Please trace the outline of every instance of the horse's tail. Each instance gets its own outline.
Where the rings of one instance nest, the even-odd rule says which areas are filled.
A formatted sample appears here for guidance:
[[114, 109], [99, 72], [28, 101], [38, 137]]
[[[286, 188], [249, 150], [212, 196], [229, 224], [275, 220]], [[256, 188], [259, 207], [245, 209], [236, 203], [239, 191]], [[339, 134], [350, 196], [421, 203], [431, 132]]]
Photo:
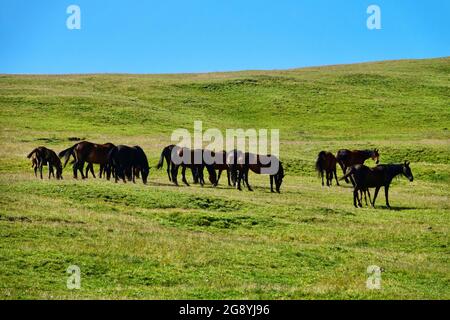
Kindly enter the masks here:
[[71, 147], [64, 150], [59, 153], [58, 156], [60, 158], [64, 158], [65, 160], [64, 165], [64, 169], [67, 164], [69, 160], [71, 155], [75, 158], [74, 154], [74, 150], [76, 146], [77, 148], [78, 143]]
[[315, 163], [315, 168], [316, 170], [319, 174], [324, 171], [325, 151], [321, 151], [318, 155], [317, 159]]
[[349, 167], [351, 168], [347, 169], [347, 173], [343, 174], [345, 175], [340, 178], [339, 179], [339, 180], [343, 180], [348, 178], [352, 175], [354, 174], [354, 167]]
[[165, 155], [166, 149], [168, 147], [164, 148], [162, 152], [161, 153], [159, 161], [157, 165], [157, 169], [161, 169], [163, 167], [163, 163]]
[[37, 152], [38, 150], [36, 147], [34, 150], [30, 152], [27, 156], [27, 158], [31, 158], [33, 154]]

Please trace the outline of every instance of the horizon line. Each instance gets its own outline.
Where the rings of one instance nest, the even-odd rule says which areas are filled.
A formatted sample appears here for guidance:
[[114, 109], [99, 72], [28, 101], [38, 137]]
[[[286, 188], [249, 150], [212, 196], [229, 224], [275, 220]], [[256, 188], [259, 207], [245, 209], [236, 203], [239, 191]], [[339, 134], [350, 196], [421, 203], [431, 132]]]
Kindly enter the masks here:
[[289, 71], [308, 69], [313, 69], [331, 67], [337, 67], [355, 65], [371, 64], [389, 62], [411, 61], [432, 60], [445, 59], [450, 58], [450, 54], [446, 56], [442, 56], [423, 58], [405, 58], [381, 60], [371, 60], [348, 63], [341, 63], [317, 65], [312, 65], [282, 69], [275, 68], [273, 69], [245, 69], [233, 70], [211, 71], [175, 72], [158, 72], [154, 73], [142, 72], [102, 72], [62, 73], [0, 73], [0, 76], [60, 76], [105, 75], [154, 75], [158, 76], [163, 75], [173, 76], [180, 75], [197, 75], [220, 74], [233, 73], [256, 72], [266, 72]]

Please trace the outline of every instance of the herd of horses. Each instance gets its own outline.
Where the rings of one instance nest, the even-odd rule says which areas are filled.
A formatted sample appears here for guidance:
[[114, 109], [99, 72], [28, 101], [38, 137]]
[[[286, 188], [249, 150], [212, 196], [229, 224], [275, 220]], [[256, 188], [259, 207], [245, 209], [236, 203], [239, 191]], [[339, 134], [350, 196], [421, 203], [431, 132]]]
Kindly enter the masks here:
[[[413, 182], [413, 176], [410, 166], [410, 162], [406, 161], [401, 164], [379, 164], [379, 154], [378, 149], [368, 150], [356, 150], [340, 149], [335, 157], [331, 152], [321, 151], [318, 155], [316, 162], [316, 169], [322, 179], [322, 185], [324, 185], [324, 172], [327, 186], [331, 186], [334, 177], [338, 186], [340, 180], [344, 180], [348, 183], [351, 182], [353, 186], [353, 203], [355, 207], [362, 207], [362, 196], [364, 195], [366, 206], [367, 204], [367, 194], [372, 207], [375, 207], [375, 203], [379, 190], [384, 186], [386, 205], [390, 209], [389, 198], [389, 188], [392, 181], [395, 177], [401, 174], [406, 177], [409, 181]], [[376, 166], [371, 169], [363, 163], [370, 158], [375, 161]], [[341, 168], [344, 175], [338, 180], [336, 171], [337, 163]], [[375, 188], [375, 193], [373, 199], [371, 199], [370, 188]]]
[[[214, 187], [218, 185], [222, 172], [226, 170], [228, 186], [241, 190], [241, 184], [252, 190], [248, 179], [250, 170], [257, 174], [265, 174], [272, 164], [277, 163], [276, 170], [268, 174], [270, 178], [270, 191], [279, 193], [285, 175], [283, 165], [275, 155], [259, 155], [236, 150], [216, 152], [202, 149], [195, 150], [175, 145], [167, 145], [162, 151], [156, 168], [161, 169], [166, 161], [168, 180], [178, 186], [177, 177], [181, 166], [182, 183], [189, 186], [186, 176], [187, 168], [191, 171], [194, 183], [205, 185], [204, 171], [206, 167], [209, 181]], [[117, 183], [120, 179], [125, 183], [129, 181], [136, 182], [136, 178], [142, 180], [145, 185], [148, 179], [150, 168], [146, 154], [140, 146], [115, 145], [111, 143], [98, 144], [85, 141], [81, 141], [57, 154], [52, 150], [42, 146], [34, 149], [27, 156], [30, 160], [36, 176], [43, 178], [43, 167], [48, 165], [48, 178], [62, 179], [62, 173], [68, 162], [72, 159], [74, 178], [78, 178], [78, 172], [83, 179], [87, 179], [90, 172], [95, 179], [94, 164], [99, 164], [99, 178], [105, 177], [109, 181], [112, 176]], [[355, 207], [362, 207], [362, 198], [364, 194], [366, 205], [368, 194], [370, 203], [374, 207], [377, 196], [381, 187], [385, 188], [386, 206], [390, 208], [388, 196], [389, 187], [394, 177], [402, 174], [413, 182], [413, 177], [408, 160], [401, 164], [379, 164], [380, 155], [377, 149], [369, 150], [353, 150], [343, 149], [338, 151], [336, 156], [330, 152], [321, 151], [318, 155], [315, 165], [316, 170], [320, 175], [324, 187], [324, 173], [327, 186], [331, 186], [334, 177], [338, 186], [341, 179], [353, 184], [353, 203]], [[374, 160], [377, 165], [372, 168], [365, 166], [364, 162], [369, 159]], [[339, 180], [337, 176], [337, 163], [342, 168], [343, 176]], [[376, 188], [373, 200], [371, 199], [370, 188]], [[207, 152], [215, 161], [205, 161]]]

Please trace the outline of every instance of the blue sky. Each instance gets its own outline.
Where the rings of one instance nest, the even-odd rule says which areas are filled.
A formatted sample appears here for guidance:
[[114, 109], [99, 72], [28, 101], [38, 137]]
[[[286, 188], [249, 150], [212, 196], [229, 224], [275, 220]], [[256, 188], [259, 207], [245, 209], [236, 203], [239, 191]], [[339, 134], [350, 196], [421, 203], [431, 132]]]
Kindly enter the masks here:
[[[0, 0], [0, 73], [166, 73], [199, 72], [258, 69], [276, 69], [394, 59], [450, 56], [450, 0], [413, 1], [409, 0], [350, 0], [346, 1], [326, 0], [171, 0], [167, 1], [141, 0], [66, 0], [50, 1]], [[376, 3], [381, 9], [382, 30], [370, 30], [366, 27], [367, 7]], [[73, 3], [81, 8], [81, 30], [70, 30], [66, 27], [67, 7]]]

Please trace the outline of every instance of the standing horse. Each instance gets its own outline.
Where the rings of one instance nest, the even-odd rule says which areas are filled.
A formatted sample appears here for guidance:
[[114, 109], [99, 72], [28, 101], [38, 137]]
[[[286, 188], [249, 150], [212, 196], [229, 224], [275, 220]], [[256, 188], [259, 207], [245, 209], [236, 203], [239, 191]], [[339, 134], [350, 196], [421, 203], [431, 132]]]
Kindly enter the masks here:
[[148, 161], [147, 157], [141, 147], [137, 146], [131, 147], [123, 145], [118, 145], [111, 149], [108, 155], [108, 163], [110, 167], [114, 169], [115, 173], [115, 183], [121, 178], [125, 184], [127, 177], [135, 183], [135, 178], [139, 172], [145, 185], [149, 174], [149, 168]]
[[89, 164], [94, 164], [92, 163], [103, 165], [104, 170], [108, 171], [109, 170], [107, 166], [108, 162], [108, 154], [115, 145], [111, 143], [101, 144], [97, 144], [85, 141], [83, 141], [76, 144], [71, 147], [60, 152], [59, 155], [60, 158], [64, 157], [65, 159], [64, 168], [72, 155], [74, 159], [73, 170], [74, 178], [77, 178], [77, 171], [80, 171], [82, 178], [85, 179], [86, 177], [83, 172], [85, 161]]
[[394, 177], [400, 174], [404, 175], [409, 181], [413, 182], [413, 175], [410, 168], [410, 161], [406, 161], [402, 164], [395, 164], [377, 165], [376, 167], [372, 168], [362, 165], [356, 165], [351, 168], [348, 173], [341, 178], [341, 179], [352, 176], [355, 182], [355, 185], [353, 193], [353, 202], [355, 207], [362, 206], [357, 195], [359, 190], [364, 190], [368, 188], [375, 188], [375, 192], [372, 204], [375, 208], [375, 202], [379, 191], [382, 186], [385, 190], [386, 205], [388, 209], [390, 207], [388, 195], [390, 185]]
[[172, 178], [171, 180], [174, 184], [178, 186], [177, 178], [178, 172], [180, 165], [182, 168], [182, 181], [185, 185], [190, 186], [185, 177], [186, 168], [190, 168], [192, 170], [193, 176], [197, 178], [201, 186], [205, 184], [203, 171], [206, 166], [209, 176], [209, 181], [214, 185], [216, 185], [217, 181], [216, 173], [214, 169], [213, 164], [209, 164], [205, 162], [204, 156], [205, 150], [202, 149], [194, 150], [184, 147], [176, 146], [172, 148], [171, 157], [171, 174]]
[[339, 187], [339, 183], [337, 177], [336, 169], [336, 165], [337, 161], [335, 156], [331, 153], [326, 151], [321, 151], [318, 155], [315, 165], [316, 171], [320, 174], [322, 181], [322, 186], [324, 186], [324, 170], [326, 174], [326, 183], [327, 187], [332, 185], [333, 173], [336, 181], [336, 183]]
[[40, 172], [40, 178], [43, 179], [42, 171], [44, 165], [48, 165], [49, 169], [49, 180], [52, 174], [55, 178], [54, 168], [56, 168], [56, 179], [62, 179], [62, 165], [60, 160], [54, 151], [45, 147], [40, 147], [36, 148], [27, 155], [27, 158], [31, 159], [32, 163], [32, 167], [34, 168], [35, 175], [37, 178], [37, 170], [41, 171]]
[[[342, 149], [337, 152], [336, 158], [345, 176], [348, 167], [359, 164], [364, 164], [365, 160], [370, 158], [378, 164], [380, 155], [379, 154], [378, 149], [368, 150], [353, 150], [353, 151], [346, 149]], [[345, 179], [346, 182], [349, 183], [349, 179]]]
[[243, 153], [243, 152], [234, 150], [232, 153], [232, 158], [230, 162], [230, 155], [228, 158], [228, 164], [230, 165], [231, 173], [233, 180], [236, 180], [238, 190], [241, 190], [241, 181], [246, 184], [249, 191], [253, 191], [248, 181], [248, 174], [250, 170], [258, 174], [270, 174], [270, 184], [271, 192], [274, 192], [273, 187], [275, 181], [276, 192], [280, 193], [280, 189], [284, 176], [284, 169], [282, 164], [276, 156], [270, 155], [260, 155], [249, 153]]

